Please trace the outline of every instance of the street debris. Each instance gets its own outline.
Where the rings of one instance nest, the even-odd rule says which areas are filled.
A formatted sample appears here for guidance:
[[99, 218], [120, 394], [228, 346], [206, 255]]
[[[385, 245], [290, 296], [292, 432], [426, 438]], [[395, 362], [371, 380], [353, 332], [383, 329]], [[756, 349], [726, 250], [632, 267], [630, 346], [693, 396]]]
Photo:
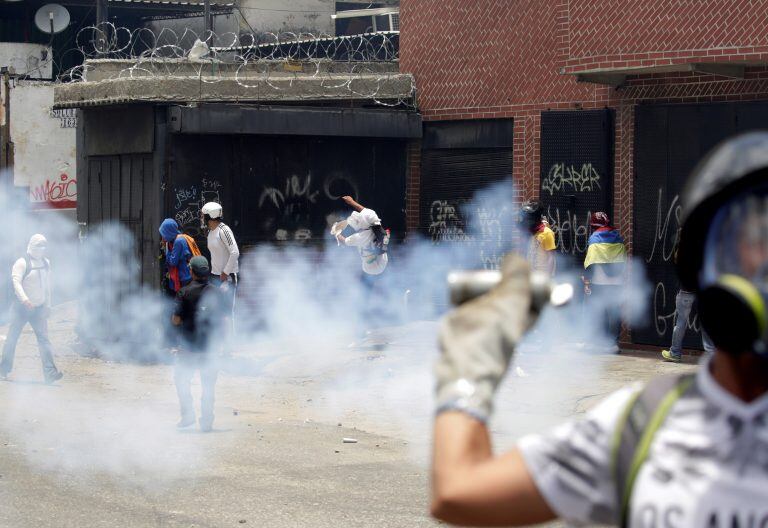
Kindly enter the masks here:
[[358, 440], [354, 438], [343, 437], [343, 443], [358, 443]]
[[233, 411], [232, 411], [234, 416], [238, 416], [239, 415], [239, 411], [235, 409], [233, 409]]

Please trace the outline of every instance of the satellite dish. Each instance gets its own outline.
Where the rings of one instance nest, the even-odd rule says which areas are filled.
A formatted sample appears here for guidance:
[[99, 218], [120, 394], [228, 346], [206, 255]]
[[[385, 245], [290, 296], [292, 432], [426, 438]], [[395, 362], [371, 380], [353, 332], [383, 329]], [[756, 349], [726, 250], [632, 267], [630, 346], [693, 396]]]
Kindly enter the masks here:
[[58, 4], [51, 3], [43, 6], [37, 10], [34, 21], [37, 28], [44, 33], [59, 33], [68, 27], [70, 23], [70, 14], [66, 8]]

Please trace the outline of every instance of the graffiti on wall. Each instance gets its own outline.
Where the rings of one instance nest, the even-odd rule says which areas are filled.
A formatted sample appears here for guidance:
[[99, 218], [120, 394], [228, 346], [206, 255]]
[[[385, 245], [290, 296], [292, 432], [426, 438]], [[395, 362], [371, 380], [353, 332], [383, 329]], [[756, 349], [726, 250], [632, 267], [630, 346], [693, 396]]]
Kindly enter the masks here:
[[30, 186], [29, 193], [29, 199], [33, 206], [40, 208], [49, 208], [62, 209], [75, 208], [77, 201], [77, 182], [76, 178], [72, 178], [66, 173], [61, 173], [56, 179], [47, 179], [42, 183], [38, 185]]
[[600, 176], [598, 172], [594, 167], [592, 163], [584, 163], [579, 167], [562, 163], [555, 163], [550, 168], [545, 178], [543, 178], [541, 183], [542, 191], [548, 192], [550, 196], [556, 193], [563, 192], [582, 193], [595, 191], [601, 189], [600, 182]]
[[221, 193], [223, 185], [217, 180], [203, 178], [199, 184], [190, 185], [173, 188], [172, 202], [173, 216], [181, 228], [184, 232], [193, 236], [198, 236], [201, 232], [200, 226], [201, 222], [201, 210], [203, 205], [208, 202], [214, 202], [221, 203]]
[[[653, 233], [653, 242], [651, 250], [645, 260], [646, 264], [664, 264], [670, 266], [674, 264], [674, 253], [678, 227], [680, 223], [681, 207], [679, 194], [675, 194], [668, 203], [664, 198], [663, 188], [659, 188], [656, 209], [656, 220]], [[663, 337], [674, 328], [676, 320], [675, 297], [677, 291], [669, 291], [663, 280], [656, 280], [653, 298], [653, 315], [654, 329], [659, 337]], [[686, 324], [687, 329], [699, 333], [700, 327], [697, 313], [692, 310], [689, 315]]]
[[[468, 211], [465, 200], [436, 200], [431, 203], [428, 233], [433, 245], [453, 243], [460, 243], [470, 245], [477, 250], [479, 259], [484, 269], [499, 269], [501, 262], [508, 247], [507, 242], [511, 235], [509, 228], [504, 226], [504, 220], [510, 217], [511, 209], [505, 206], [500, 207], [488, 207], [478, 204]], [[465, 221], [464, 215], [468, 215], [469, 221]]]
[[294, 174], [289, 176], [275, 186], [264, 186], [257, 202], [259, 210], [273, 211], [273, 218], [274, 240], [281, 241], [296, 241], [301, 242], [309, 240], [313, 237], [313, 219], [321, 208], [320, 202], [337, 202], [341, 196], [348, 193], [356, 199], [359, 194], [357, 184], [343, 175], [333, 173], [322, 180], [315, 178], [310, 172], [303, 176]]

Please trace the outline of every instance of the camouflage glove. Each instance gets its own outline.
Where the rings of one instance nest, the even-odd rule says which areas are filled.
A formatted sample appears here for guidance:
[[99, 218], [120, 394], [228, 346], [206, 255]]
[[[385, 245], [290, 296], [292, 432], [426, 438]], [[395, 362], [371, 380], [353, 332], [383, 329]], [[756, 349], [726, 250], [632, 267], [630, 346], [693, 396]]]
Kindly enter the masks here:
[[441, 353], [435, 368], [437, 383], [436, 393], [437, 413], [450, 410], [462, 411], [484, 422], [490, 418], [495, 392], [507, 369], [517, 343], [536, 319], [531, 312], [531, 293], [528, 263], [518, 255], [508, 255], [502, 263], [502, 282], [488, 293], [462, 305], [446, 316], [442, 322], [439, 338]]

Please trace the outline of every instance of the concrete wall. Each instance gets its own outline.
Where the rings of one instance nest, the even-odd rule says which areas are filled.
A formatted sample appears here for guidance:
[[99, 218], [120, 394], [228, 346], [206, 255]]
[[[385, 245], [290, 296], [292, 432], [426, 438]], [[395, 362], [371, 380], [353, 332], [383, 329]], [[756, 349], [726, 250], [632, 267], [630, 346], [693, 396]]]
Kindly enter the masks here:
[[[219, 15], [214, 17], [214, 31], [221, 38], [215, 45], [226, 46], [235, 44], [227, 33], [241, 34], [260, 33], [311, 33], [315, 35], [334, 35], [335, 24], [330, 17], [335, 11], [335, 0], [293, 0], [289, 3], [282, 0], [240, 0], [240, 11], [236, 10], [230, 15]], [[204, 22], [201, 16], [174, 20], [160, 20], [149, 23], [148, 27], [159, 35], [163, 28], [168, 28], [181, 38], [187, 28], [198, 35], [202, 35], [204, 30]], [[193, 44], [194, 38], [184, 40], [181, 45], [187, 49]], [[168, 44], [173, 35], [166, 34], [158, 44]]]
[[246, 18], [241, 25], [241, 30], [250, 32], [252, 27], [256, 32], [267, 32], [276, 33], [285, 32], [333, 35], [335, 26], [330, 16], [335, 13], [335, 0], [293, 0], [289, 3], [282, 0], [240, 0], [240, 9]]
[[75, 110], [52, 110], [54, 87], [52, 83], [32, 81], [16, 81], [10, 92], [11, 139], [14, 149], [14, 185], [29, 188], [30, 206], [35, 209], [71, 209], [75, 207], [77, 198], [76, 161], [76, 123]]
[[[192, 17], [188, 18], [152, 21], [147, 25], [159, 38], [157, 45], [177, 44], [187, 50], [193, 45], [196, 36], [202, 36], [204, 32], [204, 22], [203, 17]], [[226, 33], [238, 34], [240, 26], [240, 16], [235, 13], [227, 15], [218, 15], [214, 17], [214, 32], [223, 38]], [[216, 45], [231, 45], [233, 37], [225, 42], [217, 42]], [[174, 33], [162, 32], [165, 27]]]
[[2, 42], [0, 45], [0, 67], [7, 67], [11, 68], [12, 73], [22, 76], [28, 76], [37, 79], [50, 79], [52, 75], [51, 51], [49, 47], [39, 44]]

